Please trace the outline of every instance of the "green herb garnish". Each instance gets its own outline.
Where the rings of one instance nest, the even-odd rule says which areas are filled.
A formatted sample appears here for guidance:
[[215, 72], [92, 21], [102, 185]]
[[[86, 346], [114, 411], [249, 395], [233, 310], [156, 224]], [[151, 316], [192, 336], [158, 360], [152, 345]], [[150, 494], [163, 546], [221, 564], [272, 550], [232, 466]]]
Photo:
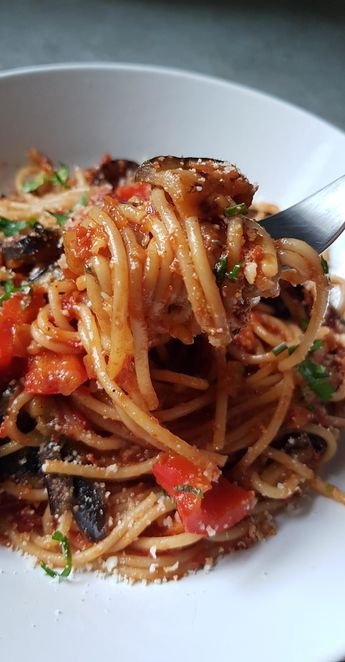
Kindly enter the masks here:
[[68, 220], [69, 216], [69, 214], [65, 214], [61, 213], [48, 211], [49, 214], [54, 217], [58, 225], [62, 226]]
[[306, 358], [302, 363], [300, 363], [297, 369], [309, 386], [322, 401], [329, 401], [334, 393], [334, 389], [330, 381], [330, 374], [324, 366], [315, 363], [310, 359]]
[[228, 265], [227, 256], [223, 254], [215, 265], [214, 271], [218, 283], [222, 283], [225, 277], [226, 278], [233, 282], [237, 280], [239, 272], [241, 268], [241, 264], [239, 263], [235, 264], [233, 268], [228, 271], [227, 267]]
[[325, 486], [326, 491], [328, 492], [332, 492], [333, 490], [333, 485], [329, 483], [326, 483]]
[[1, 284], [4, 290], [3, 294], [0, 297], [0, 306], [6, 301], [10, 299], [13, 294], [20, 292], [25, 294], [29, 294], [32, 286], [26, 281], [22, 282], [19, 287], [15, 286], [15, 285], [13, 280], [8, 280]]
[[88, 204], [88, 198], [87, 194], [83, 194], [80, 199], [78, 203], [79, 205], [83, 206], [87, 206]]
[[59, 531], [55, 531], [52, 535], [52, 540], [59, 542], [65, 561], [65, 566], [61, 573], [54, 570], [48, 566], [42, 561], [40, 565], [47, 575], [54, 577], [65, 578], [69, 576], [71, 572], [72, 568], [72, 555], [67, 537]]
[[321, 264], [323, 271], [323, 272], [326, 276], [329, 272], [329, 268], [328, 263], [324, 257], [322, 255], [320, 259], [321, 260]]
[[4, 217], [0, 217], [0, 232], [4, 234], [7, 238], [15, 235], [27, 227], [33, 227], [37, 221], [37, 219], [30, 219], [27, 221], [15, 221], [8, 219]]
[[4, 293], [0, 296], [0, 305], [2, 305], [5, 301], [9, 300], [14, 293], [22, 291], [22, 287], [16, 287], [13, 281], [14, 280], [8, 280], [3, 284], [4, 289]]
[[50, 177], [43, 172], [38, 173], [35, 177], [29, 178], [23, 183], [22, 188], [23, 193], [29, 193], [35, 191], [39, 188], [46, 182], [51, 182], [57, 185], [61, 186], [65, 188], [69, 188], [67, 182], [69, 175], [69, 171], [68, 167], [64, 163], [60, 163], [59, 167], [53, 171], [53, 173]]
[[174, 487], [174, 491], [179, 492], [183, 492], [192, 493], [199, 497], [199, 498], [203, 498], [204, 497], [204, 493], [199, 489], [191, 486], [192, 485], [185, 483], [187, 484], [184, 484], [178, 485]]
[[319, 339], [315, 339], [309, 351], [309, 353], [313, 353], [320, 349], [324, 346], [324, 343]]
[[306, 318], [301, 320], [299, 325], [302, 331], [305, 332], [309, 324], [309, 319]]
[[224, 213], [226, 217], [233, 217], [242, 214], [246, 214], [248, 211], [247, 206], [243, 203], [238, 204], [232, 205], [224, 209]]
[[51, 181], [56, 184], [59, 185], [63, 186], [64, 188], [68, 188], [67, 180], [68, 180], [69, 175], [69, 171], [68, 167], [64, 164], [60, 162], [59, 168], [53, 171], [53, 175], [51, 177]]
[[215, 264], [214, 271], [215, 275], [218, 282], [222, 282], [225, 277], [227, 270], [227, 257], [226, 255], [222, 255], [219, 259], [217, 263]]
[[39, 172], [35, 177], [30, 178], [25, 181], [24, 182], [22, 186], [22, 191], [25, 193], [29, 193], [35, 191], [39, 188], [44, 184], [46, 180], [46, 176], [43, 172]]
[[278, 345], [272, 349], [272, 353], [277, 356], [278, 355], [283, 352], [283, 351], [288, 350], [288, 354], [289, 356], [294, 353], [298, 346], [294, 345], [288, 346], [283, 342]]
[[287, 349], [288, 349], [287, 344], [283, 342], [279, 344], [272, 349], [272, 353], [276, 356], [278, 355]]
[[226, 272], [225, 276], [234, 283], [237, 279], [241, 266], [242, 265], [238, 263], [234, 265], [234, 266], [231, 270]]

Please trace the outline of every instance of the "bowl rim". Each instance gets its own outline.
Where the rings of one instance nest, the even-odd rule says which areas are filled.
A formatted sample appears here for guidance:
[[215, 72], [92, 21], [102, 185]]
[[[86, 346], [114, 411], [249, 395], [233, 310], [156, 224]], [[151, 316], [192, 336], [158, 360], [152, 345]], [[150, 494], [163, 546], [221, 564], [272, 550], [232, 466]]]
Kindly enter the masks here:
[[[256, 89], [222, 78], [196, 73], [176, 68], [165, 67], [153, 65], [145, 65], [132, 63], [110, 62], [71, 62], [63, 63], [35, 65], [9, 69], [0, 71], [0, 93], [1, 91], [1, 86], [5, 87], [7, 81], [12, 81], [14, 90], [23, 78], [36, 77], [46, 74], [63, 74], [69, 72], [73, 72], [77, 75], [82, 72], [124, 72], [141, 73], [144, 75], [163, 75], [172, 79], [178, 80], [203, 82], [225, 90], [230, 90], [237, 91], [249, 100], [254, 99], [260, 99], [269, 101], [274, 105], [274, 109], [276, 113], [284, 111], [284, 109], [294, 113], [296, 119], [300, 118], [307, 122], [309, 120], [317, 123], [317, 126], [328, 130], [335, 138], [339, 137], [340, 142], [344, 144], [345, 138], [345, 132], [336, 126], [301, 108], [287, 101]], [[344, 648], [342, 644], [340, 651], [329, 648], [332, 654], [336, 652], [335, 658], [340, 658], [343, 654]], [[62, 633], [69, 632], [69, 627], [65, 617], [62, 622], [63, 626]], [[43, 627], [35, 631], [43, 633], [43, 644], [46, 640]], [[30, 589], [36, 579], [32, 574], [32, 580], [27, 585]], [[70, 598], [63, 594], [64, 598], [60, 597], [62, 604]], [[38, 596], [45, 595], [44, 591], [39, 587], [38, 592]], [[121, 592], [116, 594], [116, 600], [120, 599], [118, 605], [121, 603]], [[221, 575], [219, 572], [219, 578], [216, 584], [216, 590], [220, 585]], [[261, 576], [263, 595], [265, 594], [264, 580]], [[56, 604], [56, 598], [53, 591], [52, 598], [52, 604]], [[8, 637], [7, 632], [4, 641], [7, 650]], [[306, 653], [305, 642], [301, 648], [302, 652]], [[59, 625], [55, 620], [54, 629], [56, 632]], [[126, 650], [123, 650], [124, 659], [128, 659]], [[79, 610], [81, 614], [85, 613], [79, 603]], [[25, 571], [24, 564], [20, 577], [22, 578]], [[140, 605], [140, 600], [136, 603], [133, 597], [133, 605]], [[193, 596], [194, 588], [190, 588], [190, 595]], [[92, 602], [91, 592], [87, 601]], [[147, 599], [150, 603], [151, 598], [147, 595]], [[89, 652], [93, 653], [93, 647], [91, 647]], [[94, 614], [94, 606], [92, 606], [92, 614]], [[89, 616], [86, 616], [86, 624], [88, 621]], [[220, 654], [223, 660], [222, 648]], [[328, 637], [328, 644], [332, 638]], [[85, 644], [85, 637], [81, 643]], [[114, 609], [114, 616], [116, 616], [115, 606]], [[203, 595], [198, 593], [196, 591], [195, 595]], [[55, 654], [53, 651], [53, 657], [55, 661]], [[107, 615], [105, 620], [109, 622]], [[48, 632], [50, 629], [50, 625], [48, 625]], [[193, 617], [197, 620], [197, 615]], [[112, 601], [112, 605], [116, 604]], [[156, 600], [155, 596], [152, 599]], [[70, 660], [69, 654], [67, 657]], [[188, 594], [188, 588], [186, 590]]]
[[231, 87], [244, 94], [262, 97], [279, 106], [284, 106], [305, 119], [310, 118], [318, 122], [325, 128], [338, 134], [344, 140], [345, 132], [338, 126], [318, 115], [283, 98], [257, 88], [233, 81], [220, 76], [216, 76], [182, 68], [151, 64], [145, 64], [116, 61], [87, 61], [83, 62], [71, 61], [16, 67], [0, 70], [0, 83], [9, 79], [25, 77], [31, 75], [37, 75], [49, 73], [63, 73], [69, 71], [79, 72], [86, 71], [119, 71], [148, 74], [159, 74], [171, 77], [197, 81], [224, 87]]

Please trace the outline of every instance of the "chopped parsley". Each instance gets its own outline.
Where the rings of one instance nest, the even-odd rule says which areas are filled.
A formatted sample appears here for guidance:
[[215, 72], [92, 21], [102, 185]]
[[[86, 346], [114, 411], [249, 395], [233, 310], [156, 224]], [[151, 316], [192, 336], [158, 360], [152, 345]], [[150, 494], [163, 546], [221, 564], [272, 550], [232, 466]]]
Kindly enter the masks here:
[[23, 281], [19, 287], [15, 286], [14, 281], [12, 280], [8, 280], [1, 284], [4, 290], [4, 291], [0, 298], [0, 307], [6, 301], [10, 299], [13, 294], [20, 292], [27, 294], [30, 292], [31, 286], [27, 281]]
[[58, 572], [49, 567], [48, 565], [43, 562], [42, 561], [40, 565], [47, 575], [54, 577], [65, 578], [69, 576], [71, 572], [72, 568], [72, 555], [69, 543], [67, 537], [59, 531], [55, 531], [52, 535], [52, 540], [59, 542], [65, 560], [65, 564], [64, 568], [61, 573]]
[[328, 492], [332, 492], [333, 490], [333, 485], [329, 483], [326, 483], [325, 486], [325, 490]]
[[323, 348], [324, 344], [321, 339], [315, 339], [309, 351], [309, 353], [313, 353], [322, 348]]
[[234, 266], [231, 270], [226, 272], [226, 277], [233, 282], [235, 282], [237, 279], [241, 266], [240, 262], [234, 265]]
[[82, 206], [87, 206], [88, 204], [88, 198], [87, 194], [83, 194], [80, 199], [78, 204]]
[[216, 278], [218, 282], [222, 282], [226, 274], [227, 270], [227, 257], [226, 255], [222, 255], [219, 259], [214, 268], [214, 272], [216, 276]]
[[279, 344], [272, 349], [272, 353], [276, 356], [283, 352], [284, 351], [288, 348], [286, 344], [286, 343], [283, 342]]
[[319, 398], [322, 401], [329, 401], [334, 393], [334, 389], [330, 381], [330, 375], [325, 367], [312, 361], [312, 360], [308, 358], [298, 365], [298, 371], [311, 389]]
[[217, 283], [222, 283], [225, 277], [227, 278], [234, 283], [237, 279], [241, 268], [241, 263], [236, 263], [232, 269], [228, 270], [228, 261], [226, 255], [222, 255], [219, 259], [214, 268], [214, 272], [216, 276]]
[[[287, 350], [290, 357], [296, 350], [298, 346], [296, 345], [287, 346], [286, 343], [282, 342], [276, 346], [271, 350], [273, 354], [277, 356], [278, 355], [284, 351]], [[320, 339], [316, 339], [313, 343], [308, 353], [313, 353], [318, 350], [322, 348], [324, 344]]]
[[69, 176], [69, 169], [65, 164], [61, 163], [57, 169], [53, 170], [53, 173], [50, 177], [43, 172], [39, 172], [35, 177], [29, 178], [24, 182], [22, 186], [22, 190], [24, 193], [28, 193], [36, 191], [39, 188], [46, 182], [51, 182], [56, 185], [61, 186], [64, 188], [69, 188], [67, 181]]
[[35, 191], [43, 185], [46, 181], [46, 177], [44, 173], [40, 172], [34, 177], [30, 178], [25, 181], [24, 182], [22, 186], [22, 191], [25, 193], [29, 193]]
[[68, 188], [67, 179], [68, 181], [69, 173], [69, 167], [62, 163], [61, 162], [59, 166], [55, 171], [54, 169], [53, 174], [51, 177], [51, 181], [56, 184], [59, 185], [63, 186], [64, 188]]
[[0, 232], [3, 233], [5, 237], [10, 237], [15, 235], [27, 227], [32, 227], [37, 223], [37, 219], [33, 218], [26, 221], [15, 221], [8, 219], [4, 217], [0, 217]]
[[323, 272], [326, 276], [329, 272], [329, 267], [328, 263], [325, 258], [321, 255], [320, 261], [321, 259], [321, 264], [323, 271]]
[[4, 283], [3, 288], [4, 288], [4, 292], [0, 297], [0, 305], [4, 304], [3, 303], [11, 298], [12, 294], [22, 291], [21, 287], [16, 287], [13, 281], [14, 280], [9, 280]]
[[288, 354], [289, 356], [294, 353], [297, 347], [296, 345], [287, 346], [287, 344], [283, 342], [278, 345], [272, 349], [272, 353], [277, 356], [278, 355], [283, 352], [283, 351], [288, 350]]
[[299, 325], [302, 331], [305, 332], [309, 324], [309, 319], [307, 318], [301, 320]]
[[61, 213], [48, 211], [49, 214], [54, 217], [58, 225], [62, 226], [68, 220], [69, 216], [69, 214], [65, 214]]
[[245, 214], [249, 211], [244, 203], [242, 203], [238, 204], [232, 205], [224, 209], [224, 213], [226, 217], [233, 217], [241, 214]]
[[194, 487], [189, 484], [185, 483], [187, 484], [181, 484], [174, 487], [174, 491], [179, 492], [185, 492], [194, 494], [200, 498], [204, 498], [204, 493], [199, 489]]

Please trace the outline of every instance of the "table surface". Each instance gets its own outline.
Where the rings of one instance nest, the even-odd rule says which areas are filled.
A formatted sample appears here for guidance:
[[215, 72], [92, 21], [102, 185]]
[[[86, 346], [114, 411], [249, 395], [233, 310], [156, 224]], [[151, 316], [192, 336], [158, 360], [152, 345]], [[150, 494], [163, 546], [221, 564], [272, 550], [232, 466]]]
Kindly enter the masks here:
[[345, 78], [344, 73], [345, 51], [345, 0], [249, 0], [245, 2], [228, 0], [176, 0], [9, 0], [0, 0], [0, 68], [4, 69], [27, 65], [57, 62], [115, 61], [157, 64], [192, 70], [218, 76], [257, 88], [287, 100], [321, 116], [345, 130]]

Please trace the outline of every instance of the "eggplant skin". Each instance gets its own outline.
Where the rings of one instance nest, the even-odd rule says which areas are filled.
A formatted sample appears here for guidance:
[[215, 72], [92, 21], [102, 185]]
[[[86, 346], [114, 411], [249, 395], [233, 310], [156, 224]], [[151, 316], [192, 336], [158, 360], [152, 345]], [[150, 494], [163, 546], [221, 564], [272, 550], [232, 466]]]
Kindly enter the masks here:
[[99, 184], [103, 182], [109, 182], [114, 188], [119, 185], [119, 183], [137, 170], [139, 164], [136, 162], [123, 159], [115, 159], [106, 161], [100, 166], [95, 175], [94, 182]]
[[27, 447], [20, 451], [3, 457], [0, 460], [0, 480], [5, 480], [9, 478], [21, 481], [39, 476], [40, 470], [40, 464], [36, 448]]
[[72, 513], [80, 531], [92, 542], [97, 542], [105, 538], [108, 532], [107, 521], [106, 489], [104, 483], [89, 479], [55, 474], [46, 474], [42, 471], [45, 461], [56, 459], [60, 460], [63, 458], [64, 440], [50, 440], [41, 445], [40, 449], [34, 448], [26, 448], [18, 453], [0, 458], [0, 480], [11, 478], [19, 481], [28, 480], [33, 477], [41, 477], [47, 490], [49, 506], [52, 516], [56, 518], [68, 511]]
[[164, 189], [168, 194], [179, 212], [183, 217], [196, 216], [201, 220], [218, 220], [223, 211], [225, 206], [229, 206], [232, 202], [237, 204], [244, 203], [248, 209], [256, 189], [240, 171], [232, 163], [213, 159], [192, 157], [182, 158], [172, 156], [157, 156], [141, 164], [135, 174], [135, 181], [140, 182], [145, 182]]
[[99, 482], [82, 478], [74, 477], [74, 504], [72, 510], [74, 518], [80, 530], [87, 538], [93, 542], [97, 542], [103, 539], [107, 534], [106, 500], [105, 493], [105, 487], [104, 483]]
[[[44, 483], [47, 489], [50, 509], [53, 516], [59, 516], [67, 511], [71, 511], [80, 531], [92, 542], [101, 541], [107, 534], [107, 515], [105, 489], [105, 484], [93, 480], [76, 477], [53, 474], [44, 474]], [[47, 460], [62, 459], [66, 450], [65, 446], [67, 439], [51, 440], [40, 447], [39, 456], [42, 467]]]
[[17, 239], [12, 239], [2, 243], [1, 250], [4, 263], [7, 268], [15, 269], [35, 266], [40, 265], [47, 265], [51, 264], [57, 260], [61, 254], [62, 250], [61, 238], [58, 232], [45, 228], [41, 224], [36, 224], [31, 232], [22, 235]]
[[[56, 517], [60, 516], [66, 511], [70, 511], [72, 506], [73, 490], [73, 478], [69, 476], [65, 476], [56, 474], [44, 474], [44, 483], [47, 490], [50, 510], [52, 515]], [[54, 441], [49, 441], [40, 447], [39, 454], [40, 461], [42, 466], [45, 461], [56, 459], [61, 460], [61, 444]]]
[[283, 436], [273, 442], [272, 446], [281, 450], [283, 450], [289, 455], [295, 456], [311, 468], [317, 468], [326, 450], [327, 445], [324, 439], [315, 434], [301, 430], [295, 430], [285, 433]]
[[200, 170], [201, 169], [212, 164], [213, 169], [215, 166], [220, 169], [230, 166], [229, 162], [222, 160], [209, 157], [182, 157], [170, 155], [158, 155], [153, 157], [152, 157], [144, 162], [139, 166], [139, 171], [136, 177], [138, 179], [141, 175], [142, 169], [152, 168], [163, 170], [171, 170], [175, 169], [184, 170], [189, 170], [197, 166]]

